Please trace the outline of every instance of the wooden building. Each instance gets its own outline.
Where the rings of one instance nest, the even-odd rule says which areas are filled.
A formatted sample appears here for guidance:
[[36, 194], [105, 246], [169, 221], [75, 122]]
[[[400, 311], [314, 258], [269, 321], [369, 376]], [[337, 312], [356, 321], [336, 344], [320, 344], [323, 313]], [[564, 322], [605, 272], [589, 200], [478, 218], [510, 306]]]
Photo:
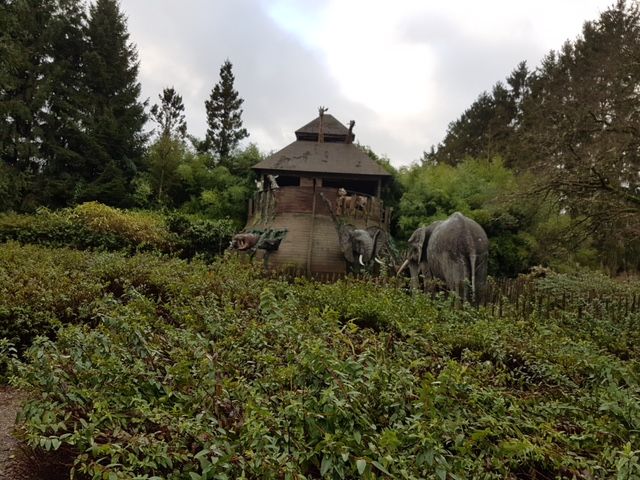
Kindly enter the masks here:
[[244, 232], [258, 232], [265, 238], [278, 238], [269, 248], [259, 248], [257, 252], [269, 269], [294, 271], [317, 277], [346, 274], [347, 263], [341, 250], [336, 223], [350, 224], [357, 228], [378, 227], [388, 233], [391, 212], [380, 199], [382, 187], [392, 176], [353, 143], [353, 121], [348, 128], [321, 108], [319, 116], [295, 132], [295, 141], [253, 167], [258, 176], [257, 191], [250, 202], [248, 221]]

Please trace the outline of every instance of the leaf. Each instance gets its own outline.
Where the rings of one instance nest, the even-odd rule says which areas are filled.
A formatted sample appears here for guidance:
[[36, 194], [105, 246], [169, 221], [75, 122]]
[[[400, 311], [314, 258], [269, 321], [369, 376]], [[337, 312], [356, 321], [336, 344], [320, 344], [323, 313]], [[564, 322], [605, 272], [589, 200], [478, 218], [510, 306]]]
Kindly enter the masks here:
[[358, 459], [356, 462], [356, 466], [359, 474], [362, 475], [366, 468], [367, 464], [366, 460], [362, 459]]
[[332, 465], [332, 461], [331, 457], [324, 455], [321, 463], [320, 474], [322, 476], [323, 476], [331, 469]]
[[391, 473], [386, 470], [380, 463], [376, 461], [372, 461], [372, 463], [377, 469], [390, 476], [393, 477]]
[[442, 480], [446, 480], [447, 475], [447, 471], [444, 469], [440, 468], [436, 468], [436, 475]]

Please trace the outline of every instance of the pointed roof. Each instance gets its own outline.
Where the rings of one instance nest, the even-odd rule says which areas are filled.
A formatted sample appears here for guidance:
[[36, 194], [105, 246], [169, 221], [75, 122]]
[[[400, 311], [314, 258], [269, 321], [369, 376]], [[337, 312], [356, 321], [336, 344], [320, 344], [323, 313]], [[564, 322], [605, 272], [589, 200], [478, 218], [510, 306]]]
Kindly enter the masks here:
[[373, 160], [360, 148], [352, 143], [353, 133], [348, 141], [349, 129], [331, 115], [324, 114], [322, 126], [324, 141], [319, 142], [320, 116], [296, 131], [296, 141], [278, 151], [254, 166], [253, 170], [265, 172], [275, 172], [352, 175], [361, 175], [381, 177], [387, 177], [391, 176], [385, 169]]
[[[330, 142], [332, 141], [345, 142], [349, 133], [348, 127], [346, 127], [334, 117], [329, 114], [324, 114], [322, 118], [322, 129], [324, 136], [324, 141]], [[312, 121], [295, 131], [296, 139], [301, 140], [317, 141], [320, 128], [320, 115]], [[350, 141], [352, 142], [355, 138], [352, 132]]]

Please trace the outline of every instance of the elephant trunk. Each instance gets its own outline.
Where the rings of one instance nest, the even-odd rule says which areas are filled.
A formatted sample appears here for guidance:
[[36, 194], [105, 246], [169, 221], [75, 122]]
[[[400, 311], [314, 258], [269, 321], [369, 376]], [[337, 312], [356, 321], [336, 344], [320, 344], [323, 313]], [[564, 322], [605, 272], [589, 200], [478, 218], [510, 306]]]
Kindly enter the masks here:
[[405, 268], [409, 265], [410, 261], [409, 259], [406, 259], [400, 267], [397, 272], [396, 276], [399, 276]]

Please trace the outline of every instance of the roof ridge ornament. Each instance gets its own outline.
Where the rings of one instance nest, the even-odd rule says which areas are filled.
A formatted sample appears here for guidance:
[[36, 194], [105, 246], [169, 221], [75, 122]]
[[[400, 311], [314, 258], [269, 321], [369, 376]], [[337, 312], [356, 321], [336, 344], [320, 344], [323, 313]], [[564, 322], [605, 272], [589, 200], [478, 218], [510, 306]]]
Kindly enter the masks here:
[[324, 113], [329, 110], [328, 109], [327, 107], [321, 106], [318, 108], [319, 114], [319, 126], [318, 139], [318, 143], [323, 143], [324, 141], [323, 121]]
[[352, 143], [353, 139], [353, 129], [355, 125], [355, 120], [350, 120], [349, 123], [349, 128], [348, 133], [345, 139], [345, 143], [350, 144]]

